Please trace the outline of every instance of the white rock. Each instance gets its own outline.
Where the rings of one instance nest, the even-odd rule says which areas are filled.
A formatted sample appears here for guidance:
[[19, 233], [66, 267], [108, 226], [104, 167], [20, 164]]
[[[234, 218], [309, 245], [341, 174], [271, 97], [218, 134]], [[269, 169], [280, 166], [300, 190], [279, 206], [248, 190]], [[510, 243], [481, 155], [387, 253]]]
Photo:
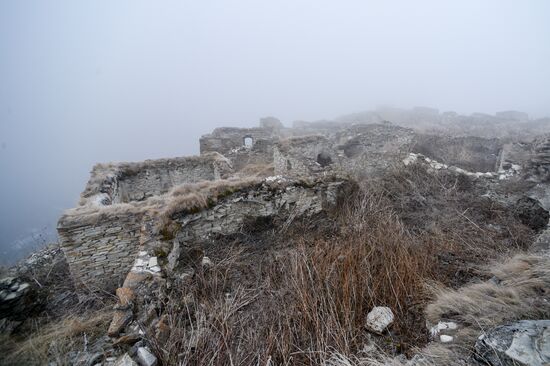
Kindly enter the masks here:
[[156, 266], [150, 267], [149, 270], [150, 272], [157, 273], [161, 271], [161, 267], [157, 265]]
[[282, 182], [286, 180], [280, 175], [276, 175], [278, 176], [270, 176], [265, 178], [265, 181], [268, 182]]
[[137, 366], [137, 363], [126, 353], [118, 359], [116, 361], [114, 364], [114, 366]]
[[19, 296], [18, 295], [16, 292], [13, 292], [9, 293], [6, 297], [5, 295], [4, 300], [12, 300]]
[[440, 341], [443, 343], [447, 343], [452, 342], [454, 338], [452, 336], [446, 335], [441, 335], [440, 337]]
[[458, 325], [456, 323], [452, 322], [444, 322], [440, 321], [437, 325], [433, 326], [430, 330], [430, 332], [432, 336], [433, 337], [437, 336], [442, 330], [453, 330], [457, 329]]
[[417, 155], [413, 153], [410, 153], [408, 157], [403, 160], [404, 165], [407, 166], [411, 164], [416, 162], [417, 160]]
[[156, 366], [158, 363], [157, 358], [152, 354], [148, 348], [144, 347], [139, 347], [137, 351], [137, 355], [140, 365], [145, 366]]
[[209, 267], [213, 265], [212, 261], [207, 257], [205, 255], [202, 259], [201, 263], [203, 267]]
[[390, 308], [386, 307], [382, 307], [376, 306], [368, 313], [366, 321], [366, 325], [367, 329], [377, 333], [381, 333], [383, 331], [394, 321], [394, 317], [393, 313]]
[[134, 267], [143, 267], [145, 266], [147, 262], [141, 259], [142, 258], [138, 258], [135, 260]]
[[157, 257], [151, 257], [148, 262], [148, 267], [151, 267], [158, 266], [158, 261]]

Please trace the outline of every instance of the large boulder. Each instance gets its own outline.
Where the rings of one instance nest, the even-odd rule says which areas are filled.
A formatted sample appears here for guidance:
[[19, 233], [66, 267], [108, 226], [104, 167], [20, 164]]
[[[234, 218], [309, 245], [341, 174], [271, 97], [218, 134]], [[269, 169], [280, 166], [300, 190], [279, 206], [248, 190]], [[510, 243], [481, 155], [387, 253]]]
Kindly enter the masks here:
[[477, 360], [493, 366], [509, 366], [518, 365], [541, 366], [550, 364], [550, 320], [522, 320], [510, 324], [498, 326], [481, 335], [478, 339], [475, 345], [475, 357]]

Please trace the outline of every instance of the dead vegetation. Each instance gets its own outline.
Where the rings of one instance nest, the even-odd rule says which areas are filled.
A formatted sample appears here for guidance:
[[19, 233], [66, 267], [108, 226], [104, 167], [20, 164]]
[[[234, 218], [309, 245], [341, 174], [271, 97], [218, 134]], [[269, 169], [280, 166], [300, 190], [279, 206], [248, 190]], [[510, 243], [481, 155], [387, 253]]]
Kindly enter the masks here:
[[448, 345], [432, 344], [422, 351], [428, 364], [462, 365], [471, 358], [474, 352], [474, 344], [479, 335], [498, 325], [512, 321], [530, 319], [548, 319], [550, 315], [550, 305], [546, 299], [550, 283], [550, 258], [543, 255], [530, 255], [522, 254], [490, 264], [487, 269], [494, 276], [490, 280], [471, 284], [456, 290], [437, 287], [432, 290], [434, 300], [426, 307], [426, 317], [431, 324], [435, 324], [440, 320], [457, 322], [460, 326], [455, 336], [455, 342]]
[[274, 166], [271, 162], [271, 164], [249, 164], [245, 165], [242, 169], [235, 173], [236, 176], [241, 177], [250, 177], [265, 178], [274, 175]]
[[[157, 354], [164, 364], [211, 364], [354, 365], [400, 364], [400, 360], [390, 358], [403, 353], [410, 356], [430, 340], [425, 320], [443, 316], [443, 307], [453, 307], [452, 302], [437, 302], [425, 313], [426, 306], [436, 298], [446, 297], [477, 304], [485, 299], [475, 294], [452, 292], [466, 283], [489, 279], [491, 275], [485, 265], [489, 259], [523, 250], [532, 242], [533, 233], [510, 213], [510, 209], [488, 197], [482, 197], [483, 187], [469, 178], [458, 175], [433, 175], [417, 167], [388, 173], [381, 181], [365, 183], [361, 191], [348, 197], [332, 219], [297, 223], [279, 240], [272, 240], [269, 247], [250, 246], [255, 240], [235, 240], [233, 251], [217, 253], [214, 266], [207, 269], [198, 268], [194, 279], [175, 283], [165, 298], [163, 311], [172, 333], [165, 341], [151, 336]], [[373, 336], [364, 329], [365, 315], [375, 306], [389, 306], [396, 315], [396, 322], [384, 336]], [[518, 302], [516, 312], [503, 311], [509, 315], [496, 316], [503, 308], [483, 308], [488, 317], [502, 320], [512, 313], [525, 315], [526, 304]], [[271, 236], [277, 237], [276, 224]]]
[[0, 340], [0, 352], [2, 356], [0, 360], [1, 365], [44, 365], [54, 362], [58, 365], [71, 365], [81, 352], [86, 352], [88, 344], [105, 335], [109, 323], [112, 318], [112, 312], [109, 306], [83, 315], [73, 315], [70, 309], [65, 309], [67, 315], [59, 320], [50, 322], [44, 325], [36, 323], [29, 336], [25, 337], [14, 335]]
[[[401, 365], [397, 355], [411, 356], [430, 341], [425, 321], [453, 320], [465, 325], [455, 346], [429, 345], [427, 349], [436, 364], [449, 364], [456, 354], [469, 355], [476, 336], [485, 329], [502, 321], [550, 315], [547, 304], [539, 300], [550, 284], [548, 259], [534, 256], [517, 257], [507, 264], [494, 267], [493, 274], [486, 267], [487, 261], [526, 250], [532, 242], [534, 233], [517, 219], [510, 208], [486, 194], [487, 186], [466, 176], [443, 172], [431, 174], [422, 167], [414, 165], [389, 172], [377, 180], [362, 182], [360, 190], [348, 196], [332, 216], [298, 220], [283, 234], [273, 222], [259, 230], [257, 222], [242, 228], [243, 232], [234, 238], [220, 238], [213, 253], [208, 253], [215, 264], [207, 267], [196, 266], [193, 277], [172, 278], [169, 289], [160, 298], [162, 305], [158, 310], [169, 333], [151, 329], [145, 336], [163, 365], [229, 365], [233, 364], [322, 365]], [[166, 223], [177, 212], [192, 212], [203, 209], [229, 194], [262, 183], [261, 177], [181, 185], [143, 208], [156, 209]], [[13, 359], [29, 353], [33, 342], [41, 342], [34, 357], [59, 357], [51, 349], [52, 339], [61, 339], [60, 351], [82, 347], [81, 334], [95, 334], [105, 326], [91, 315], [89, 321], [70, 318], [63, 325], [66, 333], [60, 334], [54, 322], [37, 330], [28, 342], [9, 346]], [[396, 316], [396, 321], [384, 335], [373, 335], [365, 330], [365, 316], [374, 306], [389, 306]], [[492, 274], [498, 280], [488, 281]]]
[[[418, 331], [419, 326], [423, 330], [422, 304], [426, 301], [423, 280], [431, 277], [434, 256], [430, 254], [431, 244], [428, 239], [409, 235], [395, 215], [380, 203], [380, 197], [364, 195], [353, 205], [343, 208], [341, 220], [346, 223], [345, 229], [339, 233], [321, 232], [308, 237], [302, 235], [304, 227], [296, 228], [285, 238], [292, 240], [293, 245], [275, 250], [243, 248], [221, 255], [221, 259], [213, 267], [206, 270], [199, 269], [194, 280], [176, 283], [164, 301], [168, 324], [172, 332], [167, 342], [163, 340], [154, 341], [157, 353], [164, 364], [264, 364], [268, 363], [294, 365], [321, 364], [335, 352], [350, 355], [361, 353], [366, 347], [393, 354], [407, 351], [415, 344], [424, 344], [427, 340], [427, 331]], [[389, 306], [395, 311], [398, 320], [385, 339], [384, 345], [373, 342], [364, 327], [365, 316], [375, 304]]]

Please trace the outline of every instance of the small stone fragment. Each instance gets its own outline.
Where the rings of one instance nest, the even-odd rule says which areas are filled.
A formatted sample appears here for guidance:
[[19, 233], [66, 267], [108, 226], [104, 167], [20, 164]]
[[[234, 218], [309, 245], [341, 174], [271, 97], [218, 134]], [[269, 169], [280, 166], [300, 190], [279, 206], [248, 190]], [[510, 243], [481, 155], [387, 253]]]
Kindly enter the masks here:
[[108, 334], [110, 337], [114, 337], [118, 336], [121, 331], [129, 324], [133, 316], [133, 312], [130, 310], [116, 310], [114, 313], [113, 319], [110, 325], [108, 330]]
[[368, 313], [366, 321], [366, 327], [367, 329], [376, 333], [381, 333], [394, 321], [394, 317], [393, 313], [390, 308], [384, 307], [376, 306]]
[[452, 342], [454, 338], [452, 336], [446, 335], [441, 335], [440, 337], [440, 341], [443, 343], [447, 343]]
[[119, 338], [114, 342], [113, 341], [113, 346], [128, 345], [132, 345], [142, 339], [142, 335], [133, 333], [126, 335], [122, 336]]
[[126, 307], [130, 306], [133, 302], [135, 296], [133, 290], [129, 288], [125, 287], [121, 287], [123, 288], [119, 288], [116, 290], [116, 294], [119, 300], [119, 302], [122, 307]]
[[202, 259], [202, 263], [201, 261], [202, 266], [207, 268], [212, 266], [213, 265], [212, 261], [207, 257], [205, 255]]
[[139, 362], [141, 366], [156, 366], [158, 363], [157, 358], [152, 354], [148, 348], [144, 347], [139, 347], [137, 351], [137, 355]]
[[126, 353], [118, 359], [116, 361], [114, 365], [115, 366], [138, 366], [136, 362]]

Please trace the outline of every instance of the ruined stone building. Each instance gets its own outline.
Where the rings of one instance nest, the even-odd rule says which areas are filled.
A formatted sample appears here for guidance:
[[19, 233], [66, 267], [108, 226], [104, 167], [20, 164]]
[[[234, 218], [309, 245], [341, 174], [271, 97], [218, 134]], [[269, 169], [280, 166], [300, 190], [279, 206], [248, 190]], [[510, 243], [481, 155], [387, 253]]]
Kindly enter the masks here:
[[[452, 137], [414, 133], [412, 129], [400, 127], [387, 122], [372, 124], [337, 124], [323, 121], [316, 123], [297, 123], [295, 128], [285, 128], [276, 118], [265, 118], [254, 128], [218, 128], [200, 139], [200, 156], [145, 161], [137, 163], [99, 164], [95, 166], [77, 207], [66, 212], [59, 221], [58, 230], [60, 239], [75, 280], [84, 287], [115, 287], [131, 269], [140, 252], [149, 250], [148, 255], [154, 257], [154, 251], [171, 252], [173, 243], [166, 243], [167, 222], [175, 229], [168, 237], [178, 238], [178, 242], [207, 240], [213, 234], [234, 232], [248, 217], [261, 217], [296, 212], [301, 215], [321, 210], [327, 204], [334, 203], [335, 189], [350, 177], [369, 176], [399, 164], [413, 152], [437, 161], [436, 168], [455, 166], [458, 171], [480, 172], [486, 177], [504, 177], [524, 170], [533, 179], [548, 179], [548, 139], [539, 139], [532, 144], [504, 143], [499, 140], [476, 137]], [[262, 178], [248, 179], [234, 177], [244, 168], [252, 165], [269, 166], [275, 178], [268, 182]], [[311, 189], [298, 183], [303, 177], [317, 181]]]

